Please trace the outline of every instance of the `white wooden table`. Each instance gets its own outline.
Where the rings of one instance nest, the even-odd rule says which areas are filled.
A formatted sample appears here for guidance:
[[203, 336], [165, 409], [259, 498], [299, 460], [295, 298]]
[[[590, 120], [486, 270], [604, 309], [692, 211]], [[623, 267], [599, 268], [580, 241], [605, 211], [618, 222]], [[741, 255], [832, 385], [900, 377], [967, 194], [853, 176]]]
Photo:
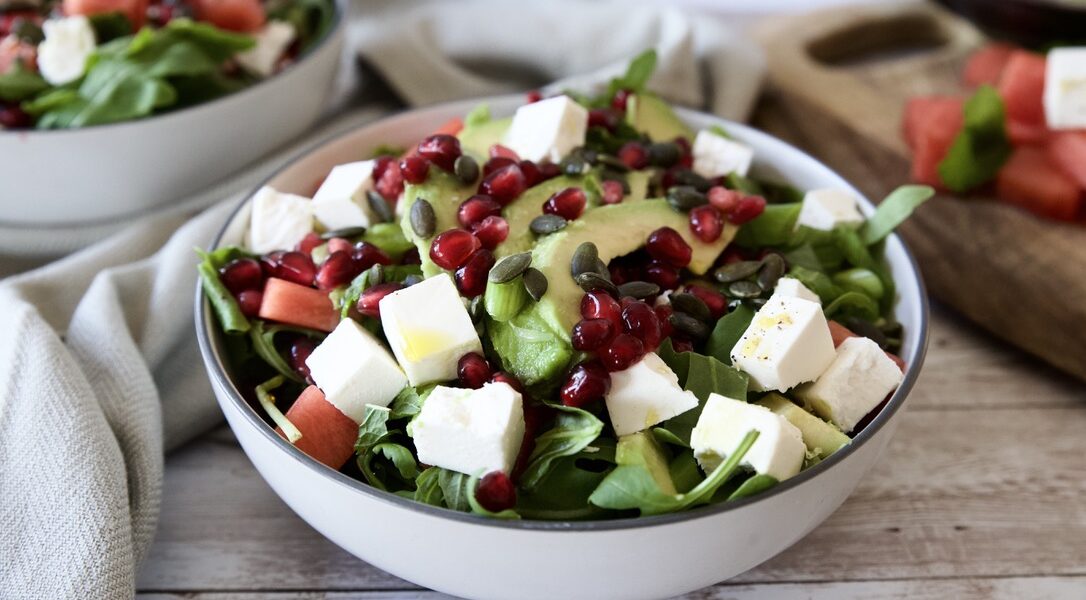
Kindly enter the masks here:
[[[896, 435], [885, 455], [846, 503], [813, 533], [770, 561], [730, 581], [690, 595], [688, 599], [805, 598], [862, 599], [1086, 598], [1086, 387], [991, 338], [936, 307], [927, 362]], [[162, 514], [157, 540], [138, 580], [141, 598], [253, 599], [324, 598], [394, 599], [440, 597], [361, 562], [327, 541], [291, 512], [260, 478], [226, 428], [219, 429], [168, 458]]]

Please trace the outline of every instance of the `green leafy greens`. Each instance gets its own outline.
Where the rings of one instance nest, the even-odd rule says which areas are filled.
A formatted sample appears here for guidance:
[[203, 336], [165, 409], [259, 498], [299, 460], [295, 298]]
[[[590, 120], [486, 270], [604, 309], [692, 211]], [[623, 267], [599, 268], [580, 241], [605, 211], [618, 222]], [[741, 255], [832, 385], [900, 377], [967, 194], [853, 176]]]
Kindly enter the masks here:
[[946, 155], [937, 167], [940, 178], [949, 190], [956, 192], [964, 192], [990, 181], [1010, 156], [1012, 149], [1006, 133], [1004, 104], [996, 89], [989, 85], [982, 85], [964, 105], [963, 110], [964, 123], [962, 131], [958, 134]]

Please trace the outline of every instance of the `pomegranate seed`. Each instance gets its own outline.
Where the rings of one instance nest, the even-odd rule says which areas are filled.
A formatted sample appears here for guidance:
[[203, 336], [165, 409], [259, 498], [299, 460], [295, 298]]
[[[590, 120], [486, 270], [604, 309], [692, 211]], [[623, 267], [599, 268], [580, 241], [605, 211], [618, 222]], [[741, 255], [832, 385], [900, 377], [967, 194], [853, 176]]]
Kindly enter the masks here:
[[360, 272], [371, 267], [375, 264], [390, 265], [392, 261], [391, 257], [377, 246], [367, 242], [360, 242], [354, 248], [352, 252], [352, 258], [355, 262]]
[[495, 261], [493, 254], [485, 248], [480, 248], [471, 255], [462, 266], [457, 269], [454, 277], [457, 288], [464, 297], [473, 298], [483, 293], [486, 286], [488, 274]]
[[464, 265], [472, 254], [481, 247], [480, 241], [470, 232], [460, 229], [451, 229], [436, 236], [432, 242], [429, 254], [434, 263], [444, 269], [452, 270]]
[[310, 338], [306, 336], [299, 336], [292, 343], [289, 350], [289, 361], [290, 365], [297, 374], [305, 380], [309, 380], [311, 376], [309, 367], [305, 362], [316, 347], [317, 344]]
[[705, 303], [714, 319], [718, 319], [727, 312], [728, 298], [718, 291], [699, 285], [687, 285], [686, 291], [702, 300]]
[[259, 260], [264, 278], [273, 277], [277, 277], [279, 261], [285, 253], [284, 251], [275, 251], [260, 257]]
[[529, 104], [534, 103], [539, 101], [543, 99], [542, 93], [538, 90], [531, 90], [526, 93], [526, 102]]
[[372, 173], [372, 177], [375, 182], [381, 179], [389, 167], [396, 163], [396, 160], [391, 156], [384, 155], [386, 156], [381, 156], [374, 159], [374, 167]]
[[740, 201], [737, 207], [730, 213], [726, 213], [725, 216], [730, 223], [737, 225], [742, 225], [758, 217], [764, 212], [766, 205], [766, 199], [760, 196], [744, 196]]
[[421, 260], [418, 248], [414, 246], [405, 251], [400, 260], [400, 264], [405, 265], [421, 265]]
[[644, 269], [644, 277], [646, 281], [653, 283], [659, 286], [662, 290], [674, 289], [679, 285], [680, 274], [678, 269], [662, 262], [657, 261], [653, 261]]
[[310, 254], [313, 249], [324, 243], [320, 236], [314, 232], [310, 232], [298, 243], [297, 250], [306, 254]]
[[418, 155], [412, 155], [406, 157], [398, 164], [404, 180], [408, 183], [415, 184], [421, 184], [426, 180], [430, 166], [430, 162], [422, 156]]
[[0, 128], [16, 129], [17, 128], [29, 128], [33, 123], [32, 117], [15, 104], [0, 105]]
[[568, 221], [576, 219], [583, 213], [587, 200], [585, 193], [581, 188], [573, 187], [568, 187], [552, 195], [543, 205], [543, 212], [549, 214], [559, 215]]
[[329, 240], [327, 244], [327, 248], [329, 255], [337, 252], [344, 251], [352, 254], [355, 246], [348, 240], [344, 238], [340, 238], [336, 237]]
[[317, 270], [310, 256], [296, 251], [284, 253], [279, 259], [276, 271], [276, 276], [300, 285], [311, 286], [316, 276]]
[[243, 258], [232, 261], [220, 269], [220, 279], [230, 292], [236, 295], [246, 290], [260, 290], [264, 280], [264, 273], [260, 263], [253, 259]]
[[524, 388], [520, 380], [511, 374], [505, 371], [499, 371], [491, 377], [490, 381], [494, 383], [505, 383], [520, 393], [524, 394]]
[[499, 203], [489, 196], [478, 194], [470, 197], [460, 204], [457, 215], [458, 221], [462, 227], [468, 228], [480, 222], [487, 217], [500, 215], [502, 207]]
[[425, 158], [445, 171], [452, 171], [456, 159], [460, 157], [462, 153], [459, 141], [455, 136], [444, 134], [437, 134], [425, 138], [418, 146], [418, 154]]
[[483, 247], [489, 250], [493, 250], [498, 245], [507, 239], [509, 232], [509, 226], [506, 220], [499, 216], [488, 216], [479, 223], [472, 227], [472, 232], [479, 240]]
[[364, 316], [380, 319], [380, 301], [389, 294], [404, 288], [403, 284], [398, 282], [386, 282], [366, 288], [361, 294], [356, 306], [358, 312]]
[[609, 341], [613, 335], [615, 329], [613, 324], [610, 320], [602, 318], [583, 320], [574, 325], [571, 336], [573, 348], [584, 351], [593, 351], [601, 347]]
[[730, 189], [720, 186], [714, 186], [708, 190], [707, 195], [710, 204], [724, 214], [728, 214], [735, 210], [743, 196], [742, 192]]
[[601, 363], [594, 361], [593, 362], [576, 365], [570, 372], [560, 388], [560, 397], [563, 405], [577, 407], [582, 407], [592, 402], [602, 399], [610, 389], [611, 381], [608, 373]]
[[593, 109], [588, 112], [588, 127], [600, 127], [613, 132], [618, 125], [620, 118], [612, 109], [605, 108], [603, 109]]
[[653, 308], [660, 326], [661, 334], [661, 340], [671, 337], [673, 330], [670, 320], [673, 310], [670, 304], [663, 304]]
[[514, 508], [516, 504], [516, 490], [512, 480], [502, 471], [493, 471], [481, 479], [475, 492], [475, 498], [482, 507], [491, 512], [498, 512]]
[[621, 307], [617, 301], [611, 296], [605, 292], [597, 290], [586, 293], [581, 302], [580, 308], [581, 316], [585, 319], [606, 319], [610, 321], [618, 328], [622, 327], [621, 314]]
[[462, 356], [458, 362], [457, 372], [460, 385], [466, 388], [475, 389], [481, 388], [485, 383], [489, 381], [492, 375], [491, 367], [486, 359], [482, 355], [472, 352]]
[[498, 169], [484, 178], [479, 187], [479, 193], [488, 194], [501, 204], [506, 205], [518, 197], [527, 187], [527, 183], [523, 173], [518, 165], [514, 163]]
[[513, 479], [517, 481], [527, 467], [531, 456], [535, 448], [535, 439], [537, 434], [547, 418], [554, 409], [543, 405], [531, 403], [528, 399], [524, 397], [523, 404], [525, 432], [512, 474]]
[[623, 145], [618, 152], [618, 158], [628, 167], [635, 170], [645, 168], [648, 164], [648, 152], [644, 145], [631, 141]]
[[509, 148], [500, 144], [494, 144], [489, 148], [488, 153], [489, 158], [503, 157], [508, 158], [514, 161], [519, 161], [520, 157], [516, 152]]
[[624, 112], [626, 111], [628, 99], [631, 94], [631, 91], [626, 89], [620, 89], [615, 92], [610, 105], [616, 110]]
[[659, 321], [654, 310], [647, 303], [640, 301], [635, 301], [623, 308], [622, 317], [625, 331], [641, 340], [646, 351], [652, 351], [658, 346], [662, 338], [662, 333]]
[[684, 352], [693, 352], [693, 345], [692, 341], [685, 339], [673, 339], [672, 342], [674, 351], [679, 353]]
[[[382, 171], [381, 176], [375, 180], [375, 190], [384, 198], [390, 202], [394, 202], [402, 193], [404, 189], [404, 180], [403, 175], [398, 163], [391, 160]], [[377, 170], [375, 166], [375, 175]]]
[[670, 227], [662, 227], [651, 233], [647, 240], [646, 249], [653, 258], [664, 262], [678, 268], [682, 268], [689, 264], [692, 254], [692, 250], [679, 233]]
[[561, 169], [557, 164], [551, 163], [545, 163], [538, 166], [542, 175], [542, 181], [545, 181], [561, 175]]
[[608, 267], [612, 282], [616, 285], [621, 285], [627, 282], [640, 279], [639, 269], [632, 265], [612, 262]]
[[730, 246], [725, 249], [721, 260], [722, 264], [730, 264], [741, 261], [748, 260], [749, 256], [744, 250], [736, 246]]
[[518, 164], [525, 178], [527, 187], [533, 187], [544, 180], [543, 172], [537, 164], [531, 161], [525, 160], [521, 160]]
[[624, 193], [622, 185], [619, 181], [611, 180], [605, 180], [601, 182], [601, 202], [606, 205], [622, 203]]
[[645, 352], [644, 346], [641, 340], [630, 334], [625, 333], [617, 335], [602, 352], [601, 359], [607, 370], [611, 372], [625, 370], [641, 359]]
[[494, 158], [490, 158], [483, 166], [483, 173], [484, 177], [503, 167], [514, 164], [517, 164], [517, 161], [511, 158], [505, 157], [496, 157]]
[[340, 251], [330, 254], [318, 270], [316, 276], [316, 281], [318, 289], [329, 291], [341, 285], [346, 285], [360, 273], [364, 270], [358, 266], [361, 264], [354, 260], [350, 252]]
[[247, 317], [252, 318], [258, 317], [263, 298], [263, 292], [260, 290], [245, 290], [236, 295], [236, 300], [242, 313]]
[[689, 214], [689, 224], [691, 232], [701, 240], [706, 243], [712, 243], [719, 239], [722, 233], [724, 224], [722, 216], [719, 210], [710, 204], [692, 208]]
[[676, 174], [680, 167], [673, 167], [665, 170], [661, 179], [661, 187], [665, 192], [670, 188], [676, 185], [678, 181]]
[[692, 169], [693, 163], [692, 147], [690, 142], [685, 136], [679, 136], [673, 140], [680, 150], [680, 158], [678, 164], [680, 166], [688, 169]]

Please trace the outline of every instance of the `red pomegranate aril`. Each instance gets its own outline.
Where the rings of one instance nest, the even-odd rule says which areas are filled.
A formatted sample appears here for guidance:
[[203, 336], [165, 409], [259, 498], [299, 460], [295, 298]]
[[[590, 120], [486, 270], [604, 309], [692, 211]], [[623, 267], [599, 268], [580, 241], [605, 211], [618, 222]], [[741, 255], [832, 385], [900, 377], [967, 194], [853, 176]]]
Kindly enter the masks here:
[[475, 498], [482, 507], [491, 512], [499, 512], [514, 508], [516, 504], [516, 488], [509, 476], [501, 471], [493, 471], [481, 479], [475, 492]]
[[519, 166], [513, 163], [496, 170], [484, 178], [479, 187], [480, 193], [489, 195], [504, 206], [511, 202], [527, 189], [527, 181]]
[[289, 363], [292, 368], [303, 380], [310, 380], [310, 370], [305, 361], [306, 361], [317, 345], [311, 338], [303, 335], [296, 338], [292, 343], [289, 350]]
[[608, 268], [612, 281], [616, 286], [621, 285], [627, 282], [640, 279], [640, 269], [634, 265], [612, 262]]
[[499, 144], [494, 144], [489, 148], [488, 153], [489, 158], [503, 157], [511, 159], [519, 162], [520, 158], [516, 152], [506, 146]]
[[491, 367], [486, 359], [482, 355], [472, 352], [462, 356], [458, 362], [457, 372], [460, 385], [466, 388], [475, 389], [479, 389], [490, 380], [492, 373]]
[[600, 357], [607, 370], [611, 372], [620, 371], [630, 367], [643, 357], [645, 352], [644, 345], [640, 339], [627, 333], [617, 335], [602, 352]]
[[632, 169], [644, 169], [648, 164], [648, 152], [644, 145], [637, 142], [631, 141], [623, 145], [618, 152], [618, 158], [628, 167]]
[[691, 209], [689, 213], [689, 224], [691, 232], [701, 240], [706, 243], [712, 243], [718, 240], [722, 233], [724, 224], [722, 215], [718, 209], [711, 205], [703, 205]]
[[612, 108], [619, 111], [625, 112], [627, 108], [628, 99], [631, 94], [631, 91], [626, 89], [618, 89], [615, 93], [612, 99], [611, 104]]
[[597, 290], [586, 293], [582, 299], [580, 307], [581, 316], [585, 319], [606, 319], [610, 321], [617, 327], [621, 327], [621, 307], [617, 300], [605, 292]]
[[279, 259], [276, 271], [276, 276], [283, 279], [302, 285], [309, 286], [313, 285], [317, 270], [310, 256], [296, 251], [284, 253]]
[[601, 202], [606, 205], [616, 204], [621, 203], [624, 197], [624, 191], [622, 185], [619, 181], [611, 180], [605, 180], [601, 182]]
[[725, 214], [726, 219], [731, 223], [737, 225], [742, 225], [760, 216], [764, 211], [767, 203], [764, 197], [758, 196], [744, 196], [734, 210]]
[[579, 364], [572, 369], [561, 387], [559, 393], [563, 406], [581, 407], [602, 399], [610, 389], [611, 382], [608, 372], [599, 362], [594, 362]]
[[406, 251], [404, 253], [401, 257], [400, 262], [401, 265], [421, 265], [421, 257], [418, 248], [413, 246]]
[[431, 260], [440, 267], [447, 270], [453, 270], [465, 264], [470, 256], [481, 247], [480, 241], [471, 233], [462, 229], [452, 229], [437, 235], [432, 242], [429, 253]]
[[390, 265], [392, 261], [391, 257], [377, 246], [368, 242], [361, 242], [354, 246], [352, 253], [352, 258], [360, 272], [371, 267], [375, 264]]
[[652, 351], [658, 346], [662, 338], [662, 333], [659, 321], [654, 310], [647, 303], [640, 301], [634, 301], [624, 308], [622, 312], [623, 325], [625, 331], [641, 340], [646, 351]]
[[646, 249], [653, 258], [664, 262], [676, 268], [683, 268], [689, 264], [692, 254], [691, 248], [677, 231], [669, 227], [662, 227], [651, 233], [646, 244]]
[[721, 263], [725, 265], [743, 261], [749, 258], [745, 251], [738, 247], [729, 245], [724, 252], [721, 259]]
[[644, 269], [644, 279], [649, 282], [654, 283], [664, 290], [674, 289], [678, 286], [680, 278], [680, 274], [678, 269], [672, 266], [659, 261], [653, 261]]
[[699, 285], [688, 285], [686, 291], [700, 299], [705, 303], [714, 319], [719, 319], [727, 312], [728, 298], [718, 291]]
[[529, 104], [534, 103], [539, 101], [543, 99], [542, 93], [538, 90], [531, 90], [526, 93], [526, 102]]
[[423, 139], [418, 146], [418, 154], [445, 171], [452, 171], [455, 162], [462, 154], [460, 143], [455, 136], [444, 134], [436, 134]]
[[246, 317], [253, 318], [258, 317], [263, 298], [263, 292], [260, 290], [245, 290], [236, 295], [236, 300], [241, 311]]
[[503, 167], [513, 164], [518, 164], [516, 160], [506, 157], [494, 157], [486, 161], [483, 166], [483, 175], [484, 177]]
[[480, 222], [484, 219], [490, 216], [497, 216], [501, 214], [502, 206], [490, 196], [479, 194], [470, 197], [461, 203], [458, 209], [457, 215], [458, 221], [462, 227], [468, 228]]
[[324, 242], [318, 234], [314, 232], [310, 232], [298, 243], [297, 250], [306, 254], [311, 254], [312, 250], [324, 243]]
[[513, 481], [519, 481], [520, 476], [526, 469], [529, 464], [529, 460], [535, 448], [535, 439], [545, 422], [554, 410], [548, 406], [531, 402], [528, 398], [522, 398], [524, 415], [525, 431], [512, 474]]
[[676, 339], [672, 339], [673, 350], [678, 353], [685, 352], [693, 352], [693, 344], [691, 340], [685, 339]]
[[344, 251], [352, 254], [355, 246], [348, 239], [336, 237], [327, 241], [327, 248], [329, 255], [337, 252]]
[[653, 309], [658, 321], [660, 325], [661, 336], [661, 340], [671, 337], [673, 333], [673, 328], [670, 322], [670, 317], [673, 313], [673, 310], [670, 304], [664, 304], [653, 307]]
[[679, 136], [673, 140], [680, 150], [680, 157], [678, 165], [687, 169], [691, 169], [693, 165], [692, 147], [690, 141], [685, 136]]
[[612, 132], [618, 125], [620, 118], [612, 109], [606, 108], [601, 109], [593, 109], [588, 112], [588, 127], [600, 127]]
[[521, 160], [518, 164], [525, 178], [527, 187], [532, 187], [540, 183], [544, 180], [543, 172], [537, 164], [528, 160]]
[[242, 258], [231, 261], [220, 270], [220, 279], [230, 292], [236, 295], [246, 290], [260, 290], [264, 281], [264, 273], [260, 263], [253, 259]]
[[573, 348], [582, 351], [593, 351], [601, 347], [611, 339], [615, 331], [614, 324], [610, 320], [602, 318], [583, 320], [574, 325], [571, 336]]
[[316, 282], [318, 289], [329, 291], [341, 285], [346, 285], [364, 269], [359, 268], [359, 263], [354, 261], [350, 252], [339, 251], [330, 254], [318, 270], [316, 276]]
[[20, 128], [29, 128], [33, 123], [33, 119], [29, 114], [22, 110], [20, 106], [16, 104], [10, 104], [4, 105], [0, 104], [0, 128], [7, 128], [11, 129]]
[[403, 193], [404, 187], [404, 180], [402, 172], [399, 165], [396, 161], [389, 159], [388, 163], [381, 171], [381, 175], [377, 177], [378, 170], [376, 166], [374, 171], [375, 181], [375, 190], [384, 198], [389, 202], [393, 202]]
[[544, 163], [540, 165], [537, 165], [540, 170], [542, 177], [541, 181], [545, 181], [561, 175], [561, 169], [558, 164], [550, 163]]
[[509, 226], [507, 222], [503, 217], [497, 216], [488, 216], [479, 223], [472, 227], [472, 233], [477, 237], [484, 248], [492, 250], [508, 238], [509, 230]]
[[386, 170], [392, 165], [398, 163], [394, 157], [387, 155], [383, 155], [374, 159], [374, 165], [372, 173], [372, 177], [375, 182], [379, 180], [384, 175]]
[[714, 186], [707, 191], [707, 196], [709, 203], [723, 213], [727, 214], [734, 210], [739, 203], [743, 195], [741, 191], [726, 188], [722, 186]]
[[581, 188], [573, 187], [568, 187], [552, 195], [543, 205], [543, 212], [547, 214], [552, 214], [560, 216], [568, 221], [577, 219], [583, 212], [587, 201], [585, 193]]
[[363, 316], [380, 319], [380, 301], [389, 294], [404, 288], [403, 284], [398, 282], [386, 282], [369, 287], [362, 292], [356, 305], [358, 312]]
[[475, 251], [462, 266], [455, 271], [454, 277], [456, 285], [462, 296], [469, 298], [473, 298], [483, 293], [486, 287], [488, 273], [495, 263], [495, 258], [489, 250], [482, 248]]
[[408, 183], [415, 184], [421, 184], [426, 180], [431, 162], [424, 157], [419, 155], [410, 155], [401, 160], [399, 167], [404, 180]]
[[524, 393], [524, 387], [520, 380], [511, 374], [505, 371], [497, 372], [491, 377], [490, 382], [495, 383], [505, 383], [520, 393]]

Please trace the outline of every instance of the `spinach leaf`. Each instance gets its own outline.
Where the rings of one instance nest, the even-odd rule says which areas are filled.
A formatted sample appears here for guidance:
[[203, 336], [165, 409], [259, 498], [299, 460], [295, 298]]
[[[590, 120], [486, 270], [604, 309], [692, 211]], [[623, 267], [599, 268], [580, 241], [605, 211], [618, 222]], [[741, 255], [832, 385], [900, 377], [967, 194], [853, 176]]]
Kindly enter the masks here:
[[[405, 252], [415, 247], [413, 243], [406, 238], [400, 225], [395, 223], [377, 223], [367, 228], [361, 239], [366, 242], [373, 244], [382, 250], [395, 260], [399, 260]], [[391, 266], [386, 269], [386, 280], [397, 280], [411, 272], [421, 273], [421, 268], [417, 265], [405, 265], [403, 266]], [[398, 274], [393, 277], [392, 273]]]
[[522, 490], [518, 497], [517, 511], [523, 518], [554, 520], [574, 520], [596, 518], [604, 515], [606, 511], [588, 502], [589, 497], [616, 464], [616, 442], [613, 438], [601, 437], [595, 441], [593, 445], [574, 455], [557, 459], [532, 491]]
[[710, 394], [715, 393], [734, 399], [745, 401], [749, 382], [748, 376], [735, 368], [731, 367], [712, 357], [690, 352], [688, 358], [689, 369], [684, 385], [686, 390], [693, 392], [699, 401], [698, 406], [664, 422], [662, 427], [688, 446], [692, 430], [696, 425], [704, 406]]
[[431, 469], [438, 469], [438, 484], [441, 489], [444, 503], [447, 508], [463, 512], [468, 512], [472, 509], [468, 497], [472, 495], [474, 490], [468, 488], [471, 477], [464, 474], [438, 467], [431, 467]]
[[676, 490], [681, 493], [687, 493], [695, 487], [704, 479], [692, 452], [679, 452], [671, 461], [669, 465], [669, 474]]
[[879, 204], [874, 213], [866, 221], [861, 230], [863, 242], [869, 245], [877, 243], [889, 235], [894, 229], [908, 218], [916, 208], [934, 196], [934, 189], [928, 186], [914, 185], [906, 185], [899, 187], [892, 192]]
[[738, 190], [746, 194], [757, 195], [762, 195], [763, 191], [762, 187], [759, 182], [751, 178], [739, 174], [734, 171], [725, 176], [725, 184], [727, 188]]
[[873, 257], [867, 244], [865, 244], [857, 231], [846, 227], [838, 227], [833, 232], [833, 238], [836, 245], [843, 255], [846, 262], [854, 266], [869, 269], [875, 269], [877, 264]]
[[324, 335], [320, 332], [313, 330], [283, 325], [267, 325], [265, 321], [258, 319], [252, 319], [249, 332], [252, 342], [253, 348], [257, 355], [281, 375], [287, 379], [299, 383], [305, 382], [284, 359], [275, 345], [275, 336], [281, 333], [290, 333], [302, 335], [319, 340], [323, 339]]
[[523, 490], [530, 491], [539, 484], [557, 459], [574, 455], [581, 452], [600, 436], [604, 424], [592, 414], [579, 408], [563, 406], [554, 406], [558, 413], [552, 428], [537, 438], [535, 448], [529, 459], [528, 465], [520, 479], [520, 485]]
[[735, 239], [736, 244], [744, 247], [787, 246], [793, 239], [796, 221], [802, 206], [800, 202], [789, 204], [768, 204], [761, 215], [740, 227]]
[[413, 495], [415, 501], [434, 506], [440, 507], [444, 505], [444, 499], [442, 489], [439, 482], [442, 469], [435, 467], [431, 467], [420, 472], [416, 479], [416, 489]]
[[809, 269], [799, 266], [793, 266], [789, 272], [789, 276], [798, 280], [817, 295], [824, 304], [831, 302], [844, 292], [833, 282], [829, 276], [822, 272]]
[[333, 3], [326, 0], [272, 0], [267, 3], [267, 12], [269, 17], [291, 23], [297, 33], [299, 45], [303, 51], [309, 48], [314, 42], [323, 38], [331, 27], [335, 15]]
[[884, 297], [886, 291], [881, 278], [878, 274], [869, 269], [858, 267], [841, 271], [833, 275], [832, 280], [846, 291], [851, 291], [864, 294], [877, 301]]
[[680, 438], [673, 432], [663, 427], [653, 427], [652, 432], [657, 441], [663, 444], [668, 444], [685, 448], [689, 448], [689, 444]]
[[204, 291], [225, 333], [232, 335], [244, 334], [250, 330], [250, 323], [241, 310], [233, 296], [222, 282], [219, 276], [219, 269], [233, 259], [251, 256], [246, 251], [234, 246], [221, 248], [209, 253], [197, 248], [196, 251], [201, 259], [198, 269]]
[[672, 340], [669, 337], [662, 342], [657, 350], [657, 354], [661, 359], [678, 377], [680, 384], [685, 382], [689, 368], [689, 359], [692, 352], [675, 352]]
[[609, 92], [608, 99], [619, 89], [626, 89], [636, 94], [642, 92], [655, 70], [657, 62], [657, 55], [655, 49], [649, 49], [636, 56], [629, 64], [625, 73], [622, 77], [612, 81], [611, 86], [615, 88]]
[[12, 68], [5, 73], [0, 73], [0, 100], [15, 102], [23, 100], [48, 89], [50, 86], [38, 73], [26, 68], [21, 61], [16, 60]]
[[481, 505], [476, 498], [475, 491], [478, 487], [479, 477], [470, 477], [467, 486], [467, 499], [471, 513], [492, 518], [506, 520], [519, 520], [521, 517], [517, 512], [511, 509], [507, 509], [499, 512], [494, 512], [490, 511]]
[[982, 85], [966, 103], [963, 108], [964, 124], [946, 155], [937, 167], [940, 179], [953, 192], [964, 192], [990, 181], [1010, 156], [1012, 149], [1006, 133], [1004, 104], [997, 90], [989, 85]]
[[272, 420], [283, 432], [289, 442], [293, 444], [302, 438], [302, 434], [286, 417], [276, 405], [276, 398], [271, 392], [284, 384], [283, 376], [277, 376], [257, 386], [255, 392], [259, 403]]
[[492, 119], [489, 105], [485, 103], [480, 103], [473, 108], [464, 118], [464, 127], [466, 128], [481, 125], [487, 123]]
[[865, 294], [853, 291], [849, 291], [842, 294], [825, 306], [824, 311], [827, 318], [832, 319], [847, 316], [852, 316], [871, 321], [877, 320], [879, 316], [879, 307], [875, 300]]
[[726, 365], [732, 365], [730, 353], [753, 319], [755, 311], [743, 303], [719, 319], [706, 344], [706, 354], [715, 358]]
[[728, 501], [735, 500], [758, 494], [767, 490], [773, 487], [779, 483], [777, 479], [769, 475], [761, 474], [755, 474], [742, 483], [738, 488], [727, 497]]
[[102, 44], [124, 36], [130, 35], [133, 31], [132, 23], [124, 13], [120, 12], [107, 12], [87, 16], [94, 31], [95, 38], [98, 44]]

